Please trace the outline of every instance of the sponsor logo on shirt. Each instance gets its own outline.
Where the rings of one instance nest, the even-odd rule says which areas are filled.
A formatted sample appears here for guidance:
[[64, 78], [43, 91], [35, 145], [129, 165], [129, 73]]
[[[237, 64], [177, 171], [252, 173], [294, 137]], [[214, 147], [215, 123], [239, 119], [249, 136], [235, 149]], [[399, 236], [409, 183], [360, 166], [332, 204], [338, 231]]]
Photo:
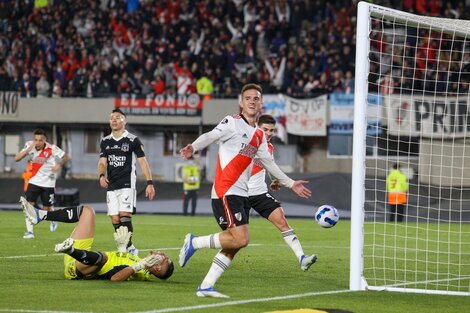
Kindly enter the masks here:
[[108, 157], [108, 165], [111, 166], [116, 167], [120, 167], [124, 166], [124, 165], [126, 161], [126, 156], [119, 156], [111, 155], [109, 156]]
[[253, 146], [249, 144], [246, 144], [242, 143], [242, 148], [239, 152], [239, 154], [246, 156], [250, 158], [253, 158], [257, 151], [257, 149]]

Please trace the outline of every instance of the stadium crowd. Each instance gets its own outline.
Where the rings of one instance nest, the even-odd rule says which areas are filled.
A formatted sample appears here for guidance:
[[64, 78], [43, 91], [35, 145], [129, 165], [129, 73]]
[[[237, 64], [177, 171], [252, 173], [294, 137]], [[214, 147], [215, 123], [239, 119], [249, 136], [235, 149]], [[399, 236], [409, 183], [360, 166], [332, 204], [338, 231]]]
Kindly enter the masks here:
[[[0, 0], [0, 90], [20, 91], [23, 97], [108, 97], [119, 93], [154, 94], [185, 94], [195, 92], [209, 96], [223, 97], [236, 95], [241, 86], [249, 82], [258, 82], [266, 93], [282, 92], [294, 96], [301, 97], [340, 90], [349, 93], [354, 89], [355, 33], [357, 1], [339, 0], [334, 2], [323, 0], [200, 0], [79, 0]], [[374, 3], [422, 14], [454, 18], [467, 18], [464, 1], [459, 2], [436, 0], [383, 0]]]

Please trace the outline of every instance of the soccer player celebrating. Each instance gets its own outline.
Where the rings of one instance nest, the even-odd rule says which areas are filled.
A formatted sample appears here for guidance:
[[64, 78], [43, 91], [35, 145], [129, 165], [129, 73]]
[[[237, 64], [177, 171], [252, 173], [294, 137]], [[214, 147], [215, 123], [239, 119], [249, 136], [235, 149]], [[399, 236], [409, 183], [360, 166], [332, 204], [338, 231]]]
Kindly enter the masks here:
[[[249, 204], [258, 214], [267, 219], [275, 226], [279, 229], [287, 245], [292, 249], [298, 260], [303, 271], [307, 271], [317, 258], [315, 254], [309, 256], [305, 256], [303, 249], [294, 231], [288, 223], [280, 203], [268, 192], [267, 185], [265, 181], [266, 171], [261, 163], [256, 157], [253, 162], [253, 166], [248, 184]], [[258, 119], [257, 126], [262, 129], [266, 137], [267, 142], [270, 154], [273, 155], [273, 146], [270, 141], [274, 134], [276, 121], [271, 115], [261, 115]], [[281, 186], [277, 180], [274, 180], [271, 185], [271, 189], [275, 191], [279, 190]]]
[[118, 247], [118, 251], [110, 252], [103, 252], [91, 251], [95, 230], [95, 213], [92, 207], [86, 206], [67, 207], [63, 209], [54, 211], [43, 211], [35, 208], [21, 196], [20, 202], [27, 219], [33, 224], [37, 224], [44, 220], [72, 223], [78, 222], [70, 237], [55, 246], [55, 252], [64, 253], [65, 279], [107, 279], [114, 281], [136, 280], [140, 281], [149, 280], [151, 274], [160, 279], [167, 279], [172, 275], [174, 267], [173, 263], [163, 252], [151, 251], [149, 256], [142, 259], [127, 252], [127, 247], [131, 234], [124, 225], [115, 231], [114, 237]]
[[212, 131], [202, 135], [193, 142], [180, 150], [181, 156], [185, 159], [190, 158], [195, 152], [204, 148], [215, 142], [219, 142], [219, 152], [211, 198], [213, 213], [219, 225], [223, 231], [218, 233], [199, 237], [192, 234], [187, 234], [179, 256], [179, 263], [183, 268], [197, 249], [206, 248], [221, 249], [216, 255], [206, 276], [197, 291], [197, 296], [204, 297], [222, 297], [227, 298], [228, 296], [217, 291], [214, 287], [216, 282], [228, 267], [239, 250], [247, 246], [249, 242], [249, 233], [248, 222], [250, 206], [248, 200], [248, 182], [251, 172], [253, 159], [257, 157], [266, 169], [283, 185], [290, 188], [301, 197], [308, 198], [312, 192], [303, 185], [308, 181], [294, 181], [284, 174], [272, 160], [263, 131], [256, 127], [256, 118], [261, 108], [262, 102], [262, 88], [255, 84], [247, 84], [242, 88], [239, 104], [243, 113], [225, 117]]
[[[18, 162], [27, 156], [32, 165], [31, 175], [26, 191], [26, 199], [33, 205], [37, 205], [38, 198], [40, 198], [44, 209], [48, 211], [52, 210], [54, 199], [56, 180], [59, 169], [71, 160], [68, 154], [55, 145], [48, 143], [45, 131], [42, 129], [36, 129], [33, 134], [33, 140], [26, 142], [24, 148], [16, 154], [15, 161]], [[26, 219], [26, 226], [27, 230], [23, 237], [26, 239], [34, 239], [33, 225]], [[57, 227], [56, 222], [51, 222], [50, 230], [55, 231]], [[57, 162], [58, 158], [61, 161]]]

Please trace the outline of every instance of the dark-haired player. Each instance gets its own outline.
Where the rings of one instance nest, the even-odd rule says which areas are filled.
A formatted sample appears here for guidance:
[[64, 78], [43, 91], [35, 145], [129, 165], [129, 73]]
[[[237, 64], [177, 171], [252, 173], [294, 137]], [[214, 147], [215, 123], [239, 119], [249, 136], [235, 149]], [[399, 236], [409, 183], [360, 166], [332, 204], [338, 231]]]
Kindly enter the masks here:
[[[248, 183], [249, 204], [258, 214], [267, 219], [275, 226], [279, 229], [285, 242], [292, 250], [296, 256], [303, 271], [307, 271], [311, 265], [315, 263], [317, 258], [315, 254], [308, 256], [304, 254], [301, 244], [295, 232], [289, 224], [285, 216], [281, 203], [276, 200], [268, 190], [267, 185], [265, 181], [266, 177], [266, 171], [258, 158], [253, 159], [253, 166]], [[276, 120], [270, 115], [260, 115], [257, 123], [258, 127], [262, 129], [265, 134], [270, 154], [273, 156], [273, 145], [270, 143], [275, 131]], [[276, 191], [282, 187], [276, 179], [271, 184], [271, 189]]]
[[[41, 200], [43, 209], [49, 211], [53, 209], [56, 180], [59, 169], [71, 159], [68, 154], [55, 145], [48, 143], [46, 133], [43, 129], [36, 129], [33, 133], [33, 140], [26, 142], [24, 148], [16, 154], [15, 161], [18, 162], [27, 156], [32, 165], [31, 175], [26, 192], [26, 198], [32, 205], [36, 206], [39, 197]], [[26, 225], [27, 231], [22, 238], [29, 239], [34, 238], [33, 225], [26, 220]], [[50, 230], [55, 231], [57, 227], [56, 223], [52, 222], [50, 226]]]
[[266, 139], [262, 130], [256, 127], [256, 118], [261, 108], [262, 102], [262, 90], [260, 86], [255, 84], [246, 84], [241, 91], [239, 104], [242, 110], [240, 114], [225, 117], [213, 130], [202, 135], [192, 143], [181, 149], [180, 154], [185, 159], [191, 158], [193, 153], [206, 147], [215, 142], [219, 143], [218, 159], [212, 192], [212, 209], [217, 222], [223, 231], [218, 233], [198, 237], [192, 234], [187, 234], [179, 257], [180, 266], [184, 267], [196, 250], [203, 248], [221, 249], [216, 255], [209, 271], [199, 287], [196, 294], [201, 297], [229, 297], [215, 290], [214, 285], [228, 267], [239, 250], [247, 246], [249, 242], [249, 230], [248, 226], [250, 206], [248, 200], [248, 183], [254, 158], [258, 157], [265, 168], [283, 184], [301, 197], [307, 198], [312, 194], [304, 185], [306, 181], [299, 180], [295, 181], [286, 176], [273, 161], [267, 145]]
[[138, 280], [148, 280], [151, 274], [160, 279], [167, 279], [172, 275], [174, 266], [171, 260], [162, 252], [151, 251], [149, 256], [142, 259], [127, 252], [127, 245], [131, 235], [126, 227], [120, 227], [114, 235], [119, 251], [106, 252], [91, 251], [95, 230], [95, 213], [93, 207], [81, 205], [54, 211], [43, 211], [35, 208], [21, 196], [20, 202], [27, 219], [33, 224], [37, 224], [44, 220], [68, 223], [77, 223], [77, 225], [69, 238], [55, 246], [55, 252], [64, 253], [65, 279], [107, 279], [113, 281]]
[[[145, 192], [146, 197], [151, 201], [155, 195], [151, 171], [145, 155], [142, 143], [138, 137], [128, 132], [125, 127], [127, 123], [126, 116], [119, 108], [112, 110], [109, 123], [112, 133], [102, 139], [100, 145], [100, 157], [98, 165], [99, 180], [100, 186], [107, 189], [107, 206], [108, 210], [107, 214], [111, 217], [112, 224], [115, 230], [122, 226], [128, 227], [129, 232], [133, 233], [132, 215], [136, 210], [136, 161], [138, 162], [147, 181], [147, 186]], [[139, 252], [132, 243], [132, 237], [129, 242], [128, 251], [136, 256]]]

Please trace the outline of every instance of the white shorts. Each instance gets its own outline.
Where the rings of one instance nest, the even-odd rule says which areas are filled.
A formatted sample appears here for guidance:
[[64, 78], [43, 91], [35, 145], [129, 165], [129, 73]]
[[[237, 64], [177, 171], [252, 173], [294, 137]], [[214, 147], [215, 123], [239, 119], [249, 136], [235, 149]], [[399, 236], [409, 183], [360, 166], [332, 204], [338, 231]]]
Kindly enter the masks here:
[[107, 215], [111, 216], [114, 215], [119, 215], [119, 212], [124, 212], [135, 213], [136, 207], [135, 209], [136, 199], [136, 190], [129, 188], [125, 188], [112, 191], [107, 191], [107, 204], [108, 210]]

